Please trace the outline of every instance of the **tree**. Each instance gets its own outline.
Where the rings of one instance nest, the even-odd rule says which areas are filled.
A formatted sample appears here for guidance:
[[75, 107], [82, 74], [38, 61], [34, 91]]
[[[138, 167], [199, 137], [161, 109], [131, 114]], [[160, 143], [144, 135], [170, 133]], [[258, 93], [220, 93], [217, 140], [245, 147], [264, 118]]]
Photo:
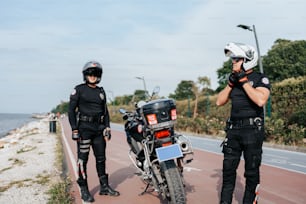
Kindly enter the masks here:
[[195, 104], [194, 108], [193, 119], [195, 119], [197, 115], [198, 104], [198, 100], [200, 95], [203, 94], [203, 90], [204, 90], [208, 91], [211, 85], [210, 79], [208, 77], [204, 76], [205, 77], [198, 77], [198, 81], [195, 83], [193, 83], [193, 85], [192, 89], [195, 96]]
[[293, 41], [282, 39], [277, 39], [271, 49], [263, 59], [264, 72], [270, 80], [270, 81], [275, 82], [281, 81], [288, 78], [294, 77], [305, 76], [306, 74], [306, 41], [304, 40], [297, 41]]
[[230, 59], [228, 61], [224, 62], [222, 67], [217, 70], [218, 80], [219, 86], [216, 90], [216, 92], [220, 92], [227, 84], [229, 74], [231, 73], [232, 67], [232, 63]]
[[132, 101], [133, 97], [133, 95], [126, 95], [122, 96], [116, 96], [114, 102], [115, 105], [127, 105]]
[[59, 113], [57, 112], [62, 113], [67, 113], [68, 111], [69, 106], [69, 102], [60, 101], [62, 102], [55, 107], [57, 108], [52, 109], [52, 111], [50, 112], [55, 113]]
[[177, 100], [182, 100], [190, 98], [195, 98], [195, 96], [192, 89], [193, 87], [194, 82], [190, 80], [182, 80], [178, 85], [176, 89], [174, 94], [170, 94], [169, 97], [174, 99]]
[[146, 91], [144, 90], [135, 90], [133, 100], [132, 98], [133, 102], [137, 102], [141, 100], [145, 101], [146, 99]]

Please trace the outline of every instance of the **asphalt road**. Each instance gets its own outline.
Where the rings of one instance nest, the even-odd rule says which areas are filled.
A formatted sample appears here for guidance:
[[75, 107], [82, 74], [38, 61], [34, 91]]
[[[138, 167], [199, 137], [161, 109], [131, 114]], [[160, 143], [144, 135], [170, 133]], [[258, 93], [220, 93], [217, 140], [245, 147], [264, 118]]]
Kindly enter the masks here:
[[[95, 168], [95, 163], [92, 152], [88, 164], [89, 188], [95, 199], [95, 203], [108, 203], [141, 204], [145, 203], [149, 204], [162, 203], [156, 192], [150, 192], [140, 196], [139, 194], [144, 190], [145, 186], [135, 174], [136, 170], [128, 158], [128, 147], [125, 134], [123, 130], [123, 125], [112, 124], [112, 139], [107, 145], [107, 171], [110, 176], [110, 185], [121, 193], [120, 197], [101, 196], [98, 194], [99, 190], [99, 184]], [[306, 188], [305, 158], [305, 154], [280, 150], [269, 148], [264, 148], [263, 163], [261, 167], [261, 185], [259, 191], [260, 195], [259, 202], [264, 203], [271, 204], [275, 203], [280, 204], [306, 203], [306, 194], [304, 193]], [[219, 199], [222, 182], [222, 162], [223, 156], [221, 153], [220, 140], [201, 138], [190, 135], [191, 140], [194, 148], [194, 160], [184, 168], [184, 176], [186, 184], [185, 190], [187, 197], [187, 203], [194, 204], [218, 203]], [[76, 203], [82, 203], [78, 188], [75, 182], [76, 178], [76, 147], [75, 142], [71, 140], [71, 131], [66, 117], [62, 121], [63, 140], [69, 173], [73, 183], [71, 192], [75, 199]], [[243, 164], [242, 160], [237, 171], [237, 178], [236, 187], [233, 198], [233, 204], [241, 203], [244, 189]]]
[[[290, 171], [306, 174], [306, 153], [285, 150], [266, 147], [263, 147], [263, 152], [262, 163], [266, 165], [275, 167], [283, 169]], [[202, 151], [206, 151], [214, 153], [223, 155], [221, 151], [220, 145], [223, 141], [216, 139], [205, 138], [189, 134], [187, 135], [190, 139], [194, 149], [197, 149]], [[117, 124], [112, 124], [112, 128], [123, 132], [123, 125]]]

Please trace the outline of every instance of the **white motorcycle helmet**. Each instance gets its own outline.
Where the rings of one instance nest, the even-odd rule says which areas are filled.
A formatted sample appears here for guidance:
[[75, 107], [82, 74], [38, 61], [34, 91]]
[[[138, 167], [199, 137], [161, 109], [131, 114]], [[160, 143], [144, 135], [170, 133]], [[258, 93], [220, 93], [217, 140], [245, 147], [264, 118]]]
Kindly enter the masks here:
[[226, 45], [224, 49], [225, 54], [227, 57], [236, 58], [244, 58], [243, 67], [244, 70], [247, 71], [250, 69], [251, 69], [257, 65], [258, 61], [258, 54], [256, 50], [252, 46], [240, 43], [235, 43], [231, 42]]

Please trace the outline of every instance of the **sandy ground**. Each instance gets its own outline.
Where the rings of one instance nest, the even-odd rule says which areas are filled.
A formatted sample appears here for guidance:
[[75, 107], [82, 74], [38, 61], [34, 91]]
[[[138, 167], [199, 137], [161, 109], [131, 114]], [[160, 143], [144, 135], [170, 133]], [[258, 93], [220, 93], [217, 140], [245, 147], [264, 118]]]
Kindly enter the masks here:
[[53, 133], [49, 133], [49, 123], [47, 119], [42, 119], [40, 120], [31, 122], [22, 127], [10, 132], [8, 136], [0, 139], [0, 203], [8, 203], [12, 204], [17, 203], [27, 203], [36, 204], [47, 203], [49, 196], [46, 192], [50, 189], [51, 185], [58, 181], [60, 173], [55, 165], [56, 159], [56, 150], [57, 136]]

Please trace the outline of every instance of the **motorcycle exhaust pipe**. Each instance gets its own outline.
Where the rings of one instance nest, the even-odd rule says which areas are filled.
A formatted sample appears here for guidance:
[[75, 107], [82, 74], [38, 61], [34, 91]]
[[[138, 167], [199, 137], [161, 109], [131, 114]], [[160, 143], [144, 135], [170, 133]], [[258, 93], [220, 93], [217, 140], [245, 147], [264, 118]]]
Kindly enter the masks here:
[[180, 145], [182, 151], [185, 152], [189, 151], [190, 149], [190, 144], [189, 140], [185, 137], [181, 135], [178, 137], [177, 136], [176, 143]]

